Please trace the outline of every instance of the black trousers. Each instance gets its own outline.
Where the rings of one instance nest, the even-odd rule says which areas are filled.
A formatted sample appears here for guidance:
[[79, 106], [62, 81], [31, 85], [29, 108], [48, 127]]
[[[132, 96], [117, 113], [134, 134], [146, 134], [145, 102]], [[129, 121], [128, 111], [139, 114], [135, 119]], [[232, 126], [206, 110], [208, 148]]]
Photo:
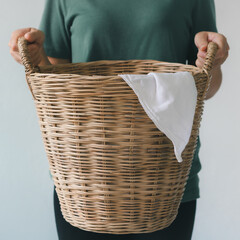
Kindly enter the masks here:
[[56, 193], [55, 188], [54, 189], [54, 204], [55, 218], [58, 236], [60, 240], [191, 240], [195, 216], [196, 206], [196, 200], [184, 203], [181, 203], [179, 210], [178, 216], [174, 221], [169, 227], [162, 230], [156, 231], [152, 233], [132, 234], [122, 234], [118, 235], [114, 234], [96, 233], [88, 231], [83, 230], [75, 227], [68, 223], [63, 217], [60, 208], [59, 200]]

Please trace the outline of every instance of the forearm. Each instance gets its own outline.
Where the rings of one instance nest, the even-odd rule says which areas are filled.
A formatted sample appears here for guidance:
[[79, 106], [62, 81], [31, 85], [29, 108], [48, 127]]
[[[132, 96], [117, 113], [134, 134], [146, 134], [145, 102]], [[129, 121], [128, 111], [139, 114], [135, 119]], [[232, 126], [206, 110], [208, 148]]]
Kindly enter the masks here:
[[211, 71], [212, 79], [210, 83], [210, 85], [205, 99], [207, 100], [213, 97], [219, 89], [221, 85], [222, 81], [222, 73], [220, 65], [219, 67], [216, 67]]

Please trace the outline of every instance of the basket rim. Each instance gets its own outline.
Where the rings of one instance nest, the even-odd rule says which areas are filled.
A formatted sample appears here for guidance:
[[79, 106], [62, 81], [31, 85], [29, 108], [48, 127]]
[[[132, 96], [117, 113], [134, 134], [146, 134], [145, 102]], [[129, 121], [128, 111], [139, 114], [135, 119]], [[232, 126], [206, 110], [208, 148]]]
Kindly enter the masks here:
[[[122, 78], [117, 75], [118, 74], [112, 75], [89, 75], [73, 73], [59, 73], [49, 72], [49, 71], [60, 68], [73, 67], [97, 67], [95, 68], [100, 67], [103, 65], [107, 66], [109, 65], [122, 64], [126, 64], [130, 63], [135, 65], [140, 63], [148, 65], [148, 64], [152, 66], [156, 65], [158, 66], [169, 67], [169, 73], [183, 72], [191, 72], [195, 74], [206, 74], [206, 72], [202, 69], [193, 65], [184, 64], [182, 63], [168, 62], [149, 59], [144, 60], [138, 59], [132, 59], [128, 60], [101, 60], [85, 62], [71, 63], [67, 63], [51, 65], [38, 66], [38, 71], [29, 74], [33, 76], [35, 75], [42, 76], [52, 76], [56, 75], [63, 76], [79, 76], [90, 79], [98, 77], [99, 79], [117, 77]], [[177, 68], [179, 67], [183, 67], [186, 69], [183, 71], [184, 70], [177, 71], [173, 68]], [[119, 72], [119, 74], [136, 74], [134, 73], [128, 73], [127, 71], [122, 73]], [[148, 72], [155, 72], [154, 70], [150, 71]]]
[[150, 63], [159, 65], [172, 66], [187, 66], [201, 71], [202, 69], [193, 65], [181, 63], [174, 62], [170, 62], [162, 61], [151, 59], [130, 59], [128, 60], [98, 60], [85, 62], [69, 63], [63, 63], [51, 65], [47, 65], [39, 66], [40, 69], [51, 68], [57, 67], [60, 66], [76, 66], [80, 65], [84, 66], [88, 66], [104, 64], [108, 65], [111, 64], [128, 63], [128, 62], [136, 64], [137, 63]]

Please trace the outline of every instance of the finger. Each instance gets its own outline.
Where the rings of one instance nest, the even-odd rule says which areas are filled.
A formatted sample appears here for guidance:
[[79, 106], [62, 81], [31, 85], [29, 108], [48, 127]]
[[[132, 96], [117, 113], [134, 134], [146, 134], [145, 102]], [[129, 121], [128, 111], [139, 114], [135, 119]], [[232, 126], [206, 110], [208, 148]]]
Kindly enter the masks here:
[[207, 58], [198, 57], [198, 60], [201, 62], [205, 62], [205, 59]]
[[209, 40], [215, 42], [218, 46], [218, 50], [216, 56], [217, 57], [224, 57], [226, 53], [229, 49], [229, 44], [228, 46], [227, 40], [225, 36], [219, 33], [210, 32], [209, 35]]
[[203, 51], [199, 50], [197, 56], [197, 57], [206, 58], [207, 53]]
[[197, 67], [202, 68], [204, 65], [204, 61], [205, 63], [204, 59], [200, 58], [199, 57], [196, 61], [196, 65]]
[[44, 36], [43, 32], [36, 29], [30, 29], [32, 30], [24, 35], [24, 36], [28, 42], [33, 43], [37, 43], [41, 45], [44, 41]]
[[22, 29], [19, 29], [13, 32], [11, 36], [10, 40], [8, 44], [10, 48], [14, 51], [18, 51], [18, 43], [17, 45], [18, 38], [24, 36], [27, 32], [31, 31], [31, 28], [26, 28]]
[[224, 44], [223, 45], [224, 41], [224, 37], [225, 38], [222, 34], [214, 32], [209, 32], [208, 35], [209, 41], [215, 42], [218, 46], [218, 48], [222, 48]]
[[18, 52], [10, 50], [10, 53], [15, 60], [19, 63], [22, 64], [22, 61], [20, 56]]
[[208, 33], [206, 32], [200, 32], [196, 34], [194, 40], [195, 44], [199, 50], [204, 51], [208, 50], [207, 49], [208, 41]]
[[219, 48], [219, 52], [218, 50], [215, 58], [217, 62], [219, 62], [224, 63], [227, 58], [229, 54], [229, 50], [226, 50], [228, 49], [226, 44], [226, 49], [220, 49]]
[[197, 59], [195, 63], [195, 64], [198, 68], [202, 68], [202, 65], [198, 59]]

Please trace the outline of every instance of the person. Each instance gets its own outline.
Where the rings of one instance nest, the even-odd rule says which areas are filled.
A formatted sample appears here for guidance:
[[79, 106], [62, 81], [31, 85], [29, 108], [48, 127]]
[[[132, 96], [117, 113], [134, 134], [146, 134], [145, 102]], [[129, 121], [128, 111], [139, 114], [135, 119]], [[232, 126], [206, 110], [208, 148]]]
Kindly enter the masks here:
[[[220, 87], [222, 79], [221, 66], [228, 56], [229, 47], [226, 37], [222, 34], [218, 33], [216, 25], [214, 0], [185, 0], [181, 1], [171, 0], [166, 1], [146, 0], [105, 0], [97, 1], [81, 0], [47, 0], [39, 29], [31, 28], [19, 29], [13, 32], [9, 44], [11, 54], [17, 62], [22, 63], [18, 52], [17, 39], [23, 35], [29, 43], [29, 51], [33, 65], [44, 65], [74, 62], [83, 62], [103, 60], [151, 59], [170, 62], [187, 63], [202, 68], [205, 60], [208, 42], [213, 41], [218, 45], [216, 57], [211, 73], [212, 79], [206, 99], [213, 97]], [[60, 210], [59, 200], [54, 189], [54, 209], [58, 236], [60, 240], [89, 239], [108, 239], [112, 240], [123, 239], [173, 240], [180, 239], [187, 240], [191, 239], [194, 223], [196, 207], [196, 201], [199, 197], [199, 184], [198, 173], [201, 168], [199, 157], [200, 141], [199, 136], [191, 170], [177, 218], [168, 228], [151, 233], [135, 234], [104, 234], [85, 231], [74, 227], [64, 220]]]

